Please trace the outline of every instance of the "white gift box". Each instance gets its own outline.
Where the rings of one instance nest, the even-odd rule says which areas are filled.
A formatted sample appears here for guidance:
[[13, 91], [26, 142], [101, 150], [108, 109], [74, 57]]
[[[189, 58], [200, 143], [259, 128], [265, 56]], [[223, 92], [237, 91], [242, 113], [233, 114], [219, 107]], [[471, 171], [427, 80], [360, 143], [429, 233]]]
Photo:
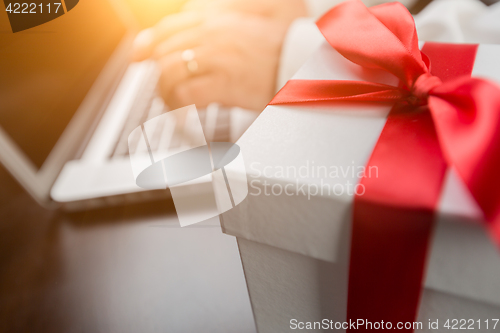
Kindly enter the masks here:
[[[324, 319], [342, 322], [346, 320], [347, 291], [351, 218], [355, 186], [358, 181], [358, 171], [365, 166], [383, 128], [390, 106], [345, 106], [331, 108], [308, 106], [268, 106], [238, 142], [245, 162], [249, 189], [249, 194], [245, 201], [222, 215], [223, 232], [237, 237], [239, 247], [257, 327], [260, 333], [290, 332], [296, 322], [320, 322]], [[481, 331], [485, 329], [485, 321], [500, 318], [500, 252], [490, 239], [484, 226], [482, 213], [454, 171], [450, 169], [447, 173], [440, 200], [418, 319], [423, 325], [421, 331], [437, 332], [446, 330], [443, 326], [448, 319], [473, 319], [478, 330], [477, 320], [481, 320]], [[325, 43], [299, 71], [293, 79], [322, 79], [367, 80], [396, 85], [396, 79], [378, 71], [362, 71], [360, 67], [345, 59]], [[500, 82], [500, 45], [479, 45], [472, 75]], [[429, 330], [428, 321], [439, 321], [439, 330]]]

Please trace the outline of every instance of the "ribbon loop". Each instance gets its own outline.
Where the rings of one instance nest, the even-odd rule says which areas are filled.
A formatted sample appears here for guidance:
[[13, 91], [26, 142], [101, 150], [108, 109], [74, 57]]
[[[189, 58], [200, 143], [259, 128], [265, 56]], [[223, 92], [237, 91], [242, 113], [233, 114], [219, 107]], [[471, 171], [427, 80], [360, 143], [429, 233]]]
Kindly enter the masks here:
[[333, 8], [317, 21], [317, 25], [329, 44], [347, 59], [363, 67], [383, 69], [399, 78], [404, 86], [409, 89], [417, 78], [428, 71], [418, 46], [418, 41], [413, 18], [406, 8], [399, 1], [368, 8], [360, 1], [346, 1]]

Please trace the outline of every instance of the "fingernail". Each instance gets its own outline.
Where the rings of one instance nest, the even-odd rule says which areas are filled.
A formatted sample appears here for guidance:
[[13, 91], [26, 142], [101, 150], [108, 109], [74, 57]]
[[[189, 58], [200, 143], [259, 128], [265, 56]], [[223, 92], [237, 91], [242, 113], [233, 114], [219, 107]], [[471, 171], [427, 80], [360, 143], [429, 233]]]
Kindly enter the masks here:
[[134, 47], [143, 47], [147, 46], [151, 44], [153, 40], [153, 32], [151, 28], [142, 31], [138, 33], [134, 41]]
[[147, 29], [138, 33], [133, 43], [134, 57], [136, 59], [145, 57], [146, 55], [147, 50], [152, 43], [153, 41], [153, 33], [152, 29]]

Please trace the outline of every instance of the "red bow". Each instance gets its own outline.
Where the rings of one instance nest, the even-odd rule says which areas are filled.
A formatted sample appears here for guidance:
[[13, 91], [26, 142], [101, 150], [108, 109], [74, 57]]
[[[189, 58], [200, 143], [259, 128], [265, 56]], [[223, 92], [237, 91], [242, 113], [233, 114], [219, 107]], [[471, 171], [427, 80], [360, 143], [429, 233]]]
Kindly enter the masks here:
[[368, 164], [378, 166], [381, 176], [376, 179], [364, 178], [360, 181], [366, 186], [365, 195], [355, 198], [349, 284], [348, 317], [352, 319], [384, 320], [393, 322], [414, 320], [417, 313], [428, 245], [437, 204], [447, 167], [453, 166], [482, 210], [493, 238], [500, 243], [500, 88], [487, 80], [470, 77], [477, 49], [477, 45], [459, 45], [426, 43], [421, 53], [412, 15], [398, 2], [367, 8], [358, 0], [353, 0], [337, 5], [316, 23], [329, 44], [347, 59], [363, 67], [381, 69], [393, 74], [401, 80], [398, 87], [369, 82], [332, 80], [290, 80], [269, 104], [274, 105], [281, 104], [350, 101], [375, 102], [391, 102], [394, 106]]

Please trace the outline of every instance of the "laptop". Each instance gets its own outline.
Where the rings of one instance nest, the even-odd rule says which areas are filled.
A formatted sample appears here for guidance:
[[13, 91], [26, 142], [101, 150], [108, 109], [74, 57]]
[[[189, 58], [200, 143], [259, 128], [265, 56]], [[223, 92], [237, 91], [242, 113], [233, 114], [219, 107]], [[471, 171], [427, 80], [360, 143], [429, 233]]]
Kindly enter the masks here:
[[[135, 184], [129, 156], [128, 136], [137, 126], [169, 110], [157, 93], [156, 88], [159, 72], [156, 63], [150, 60], [137, 63], [130, 62], [132, 44], [138, 29], [131, 15], [117, 0], [85, 0], [65, 15], [43, 25], [15, 34], [11, 33], [6, 15], [0, 18], [0, 151], [0, 162], [39, 203], [47, 207], [59, 207], [77, 209], [137, 201], [170, 196], [166, 190], [146, 191]], [[200, 119], [208, 141], [235, 141], [256, 117], [254, 113], [236, 108], [225, 108], [213, 103], [206, 110], [200, 110]], [[167, 124], [160, 131], [182, 132]]]

